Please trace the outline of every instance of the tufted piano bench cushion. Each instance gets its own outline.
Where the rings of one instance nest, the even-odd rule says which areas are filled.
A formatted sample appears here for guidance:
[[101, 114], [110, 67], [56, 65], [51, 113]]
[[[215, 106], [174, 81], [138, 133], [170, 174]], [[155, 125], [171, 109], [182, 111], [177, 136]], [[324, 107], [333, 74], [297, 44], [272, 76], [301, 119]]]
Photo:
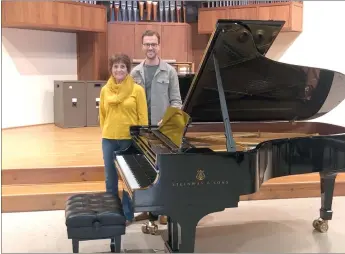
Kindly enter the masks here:
[[121, 235], [124, 235], [126, 230], [126, 220], [123, 213], [121, 201], [119, 198], [115, 198], [112, 194], [103, 192], [101, 193], [79, 194], [71, 196], [66, 202], [65, 215], [68, 238], [72, 240], [74, 254], [79, 252], [79, 241], [103, 239], [112, 239], [111, 250], [113, 252], [120, 252], [121, 244]]

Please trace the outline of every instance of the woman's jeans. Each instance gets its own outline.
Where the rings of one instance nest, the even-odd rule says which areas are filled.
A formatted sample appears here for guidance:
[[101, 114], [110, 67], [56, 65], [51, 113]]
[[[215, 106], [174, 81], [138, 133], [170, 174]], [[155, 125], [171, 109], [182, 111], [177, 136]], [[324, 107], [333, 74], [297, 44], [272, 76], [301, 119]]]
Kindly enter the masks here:
[[[132, 140], [120, 140], [108, 139], [102, 138], [102, 145], [103, 157], [105, 168], [105, 174], [106, 192], [111, 193], [116, 197], [118, 197], [118, 176], [114, 161], [114, 153], [120, 151], [125, 150], [131, 146]], [[125, 217], [127, 221], [132, 221], [134, 217], [134, 213], [130, 199], [128, 193], [124, 191], [123, 193], [122, 204]]]

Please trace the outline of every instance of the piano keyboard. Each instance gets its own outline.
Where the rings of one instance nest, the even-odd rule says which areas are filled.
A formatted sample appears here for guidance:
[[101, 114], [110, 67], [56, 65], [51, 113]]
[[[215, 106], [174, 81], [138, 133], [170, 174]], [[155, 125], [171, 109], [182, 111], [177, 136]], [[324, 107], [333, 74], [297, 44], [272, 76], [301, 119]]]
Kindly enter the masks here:
[[152, 184], [156, 178], [157, 172], [145, 158], [143, 155], [139, 155], [133, 154], [135, 155], [126, 155], [116, 156], [116, 160], [119, 165], [122, 172], [129, 186], [132, 190], [141, 188], [146, 187]]

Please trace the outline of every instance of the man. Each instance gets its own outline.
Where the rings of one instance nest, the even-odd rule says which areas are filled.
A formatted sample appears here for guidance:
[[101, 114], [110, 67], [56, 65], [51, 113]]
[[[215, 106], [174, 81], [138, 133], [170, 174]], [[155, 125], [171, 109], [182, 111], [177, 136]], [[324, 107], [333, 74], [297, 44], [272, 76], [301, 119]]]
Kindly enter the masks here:
[[169, 106], [179, 108], [183, 107], [180, 93], [178, 77], [175, 68], [163, 60], [158, 56], [160, 49], [160, 34], [151, 30], [146, 30], [142, 36], [142, 48], [145, 55], [145, 60], [138, 65], [131, 71], [131, 75], [137, 83], [145, 88], [148, 106], [149, 124], [156, 125], [160, 123], [164, 115], [166, 110]]
[[[159, 125], [161, 122], [168, 106], [179, 108], [183, 107], [180, 93], [178, 77], [175, 68], [163, 60], [159, 57], [160, 45], [160, 36], [158, 32], [150, 30], [146, 30], [142, 35], [142, 49], [145, 55], [145, 60], [131, 70], [131, 75], [138, 85], [139, 84], [145, 88], [146, 96], [148, 107], [148, 119], [150, 125]], [[147, 219], [148, 215], [146, 212], [135, 217], [136, 221]], [[163, 224], [166, 224], [166, 217], [161, 217], [159, 221]]]

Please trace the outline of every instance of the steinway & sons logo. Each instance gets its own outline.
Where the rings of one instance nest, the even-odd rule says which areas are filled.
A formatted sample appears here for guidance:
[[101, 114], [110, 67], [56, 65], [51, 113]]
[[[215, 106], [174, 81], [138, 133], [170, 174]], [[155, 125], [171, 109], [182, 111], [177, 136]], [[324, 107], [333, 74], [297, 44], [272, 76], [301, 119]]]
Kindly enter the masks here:
[[198, 171], [197, 169], [196, 179], [199, 181], [203, 181], [204, 180], [206, 176], [205, 175], [204, 170], [200, 169]]
[[202, 169], [198, 169], [196, 173], [196, 180], [186, 181], [177, 182], [173, 182], [172, 185], [174, 187], [192, 187], [204, 185], [228, 185], [228, 180], [207, 179], [206, 180], [206, 175], [204, 170]]

